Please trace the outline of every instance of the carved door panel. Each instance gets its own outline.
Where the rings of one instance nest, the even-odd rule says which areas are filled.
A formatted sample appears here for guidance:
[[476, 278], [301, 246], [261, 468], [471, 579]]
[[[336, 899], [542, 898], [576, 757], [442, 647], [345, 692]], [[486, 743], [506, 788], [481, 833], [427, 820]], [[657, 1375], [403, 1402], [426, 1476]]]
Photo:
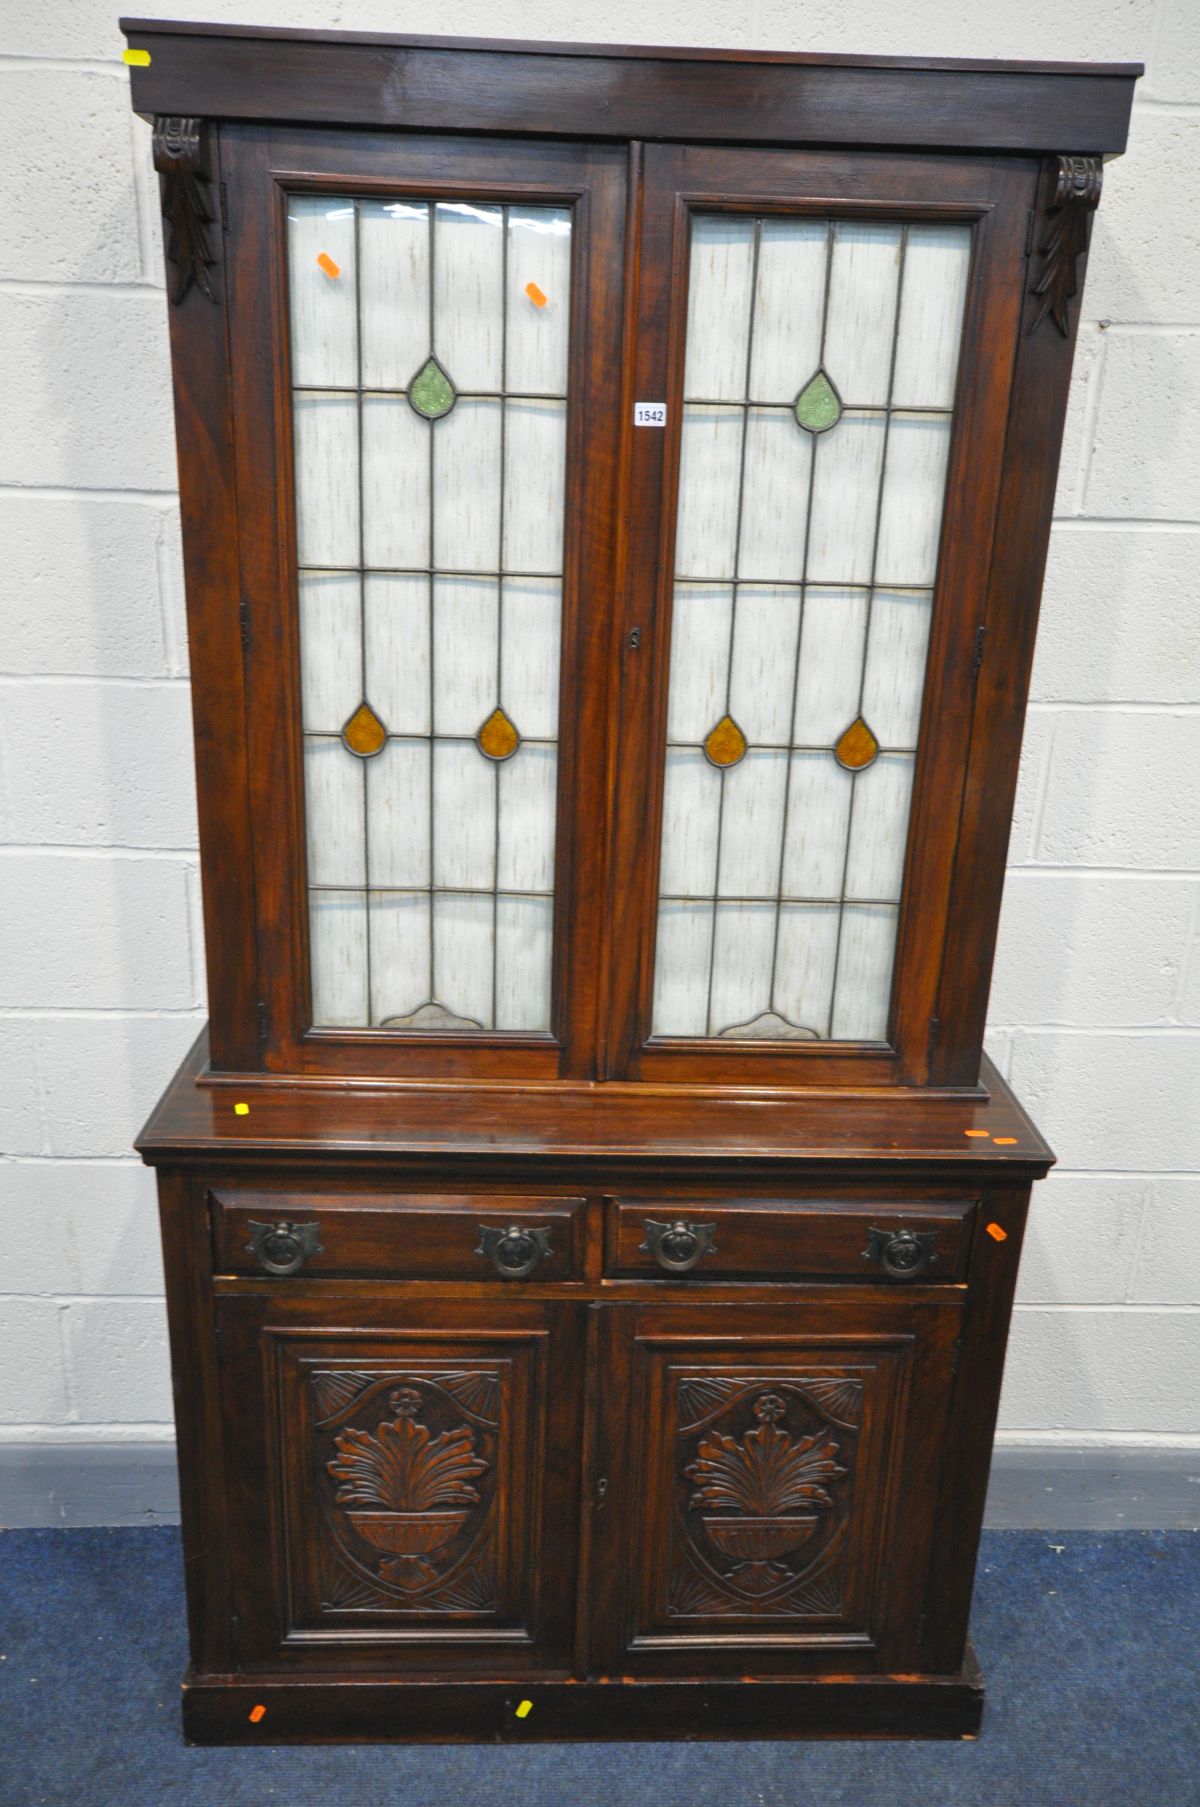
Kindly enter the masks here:
[[916, 1663], [940, 1466], [937, 1451], [951, 1396], [954, 1346], [962, 1323], [959, 1301], [891, 1300], [754, 1306], [603, 1306], [600, 1337], [609, 1384], [596, 1451], [593, 1657], [601, 1671], [633, 1673], [745, 1672], [837, 1664], [849, 1669], [892, 1669]]
[[469, 1672], [560, 1672], [568, 1666], [574, 1616], [580, 1319], [578, 1307], [552, 1303], [354, 1302], [244, 1296], [219, 1300], [226, 1448], [241, 1529], [234, 1561], [234, 1601], [243, 1663]]

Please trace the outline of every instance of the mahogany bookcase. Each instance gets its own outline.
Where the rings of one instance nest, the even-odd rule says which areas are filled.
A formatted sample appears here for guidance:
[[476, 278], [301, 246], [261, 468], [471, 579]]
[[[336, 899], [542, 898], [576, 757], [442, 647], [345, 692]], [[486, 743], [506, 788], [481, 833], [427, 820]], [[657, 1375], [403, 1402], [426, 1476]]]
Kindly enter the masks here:
[[195, 724], [210, 1020], [137, 1144], [160, 1180], [192, 1649], [184, 1729], [196, 1741], [974, 1735], [984, 1696], [966, 1631], [1004, 1353], [1030, 1187], [1053, 1160], [981, 1045], [1081, 283], [1105, 159], [1124, 148], [1136, 66], [996, 63], [495, 42], [125, 21], [134, 108], [150, 121], [162, 188]]

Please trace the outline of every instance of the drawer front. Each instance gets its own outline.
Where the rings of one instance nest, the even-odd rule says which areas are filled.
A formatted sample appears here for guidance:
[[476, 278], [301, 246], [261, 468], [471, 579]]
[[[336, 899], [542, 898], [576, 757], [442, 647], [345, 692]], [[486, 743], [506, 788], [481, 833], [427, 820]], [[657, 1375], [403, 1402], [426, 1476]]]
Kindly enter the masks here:
[[578, 1277], [582, 1267], [584, 1199], [506, 1194], [451, 1195], [288, 1193], [213, 1190], [211, 1198], [215, 1270], [219, 1273], [249, 1276], [435, 1278], [528, 1281], [564, 1280]]
[[683, 1280], [775, 1278], [818, 1278], [887, 1284], [955, 1282], [965, 1279], [976, 1206], [974, 1199], [918, 1202], [809, 1199], [794, 1202], [772, 1199], [622, 1198], [607, 1200], [606, 1272], [613, 1276]]

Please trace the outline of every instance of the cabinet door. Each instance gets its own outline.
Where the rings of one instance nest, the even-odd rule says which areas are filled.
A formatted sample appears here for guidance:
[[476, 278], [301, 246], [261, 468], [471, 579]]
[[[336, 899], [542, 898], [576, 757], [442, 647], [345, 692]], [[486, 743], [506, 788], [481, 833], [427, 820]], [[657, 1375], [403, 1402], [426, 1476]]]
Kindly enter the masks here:
[[597, 939], [605, 815], [594, 794], [603, 770], [605, 629], [612, 590], [610, 555], [625, 161], [617, 148], [244, 127], [225, 132], [221, 157], [239, 246], [230, 296], [249, 703], [247, 722], [266, 1065], [273, 1068], [539, 1077], [591, 1072], [596, 1032], [595, 963], [570, 955]]
[[577, 1499], [580, 1312], [565, 1304], [312, 1300], [282, 1292], [218, 1300], [224, 1430], [235, 1538], [233, 1608], [238, 1626], [238, 1661], [247, 1667], [364, 1668], [459, 1673], [560, 1673], [568, 1666], [574, 1614]]
[[[631, 427], [628, 629], [641, 650], [625, 655], [619, 740], [618, 925], [614, 940], [614, 1068], [619, 1074], [672, 1081], [923, 1082], [939, 1027], [937, 988], [952, 880], [1025, 275], [1024, 237], [1038, 173], [1032, 161], [651, 146], [645, 158], [635, 395], [656, 401], [652, 424]], [[991, 918], [976, 909], [981, 961], [990, 958]]]
[[593, 1664], [603, 1673], [746, 1673], [815, 1667], [890, 1671], [917, 1664], [939, 1470], [939, 1444], [950, 1401], [953, 1351], [962, 1320], [959, 1302], [890, 1300], [776, 1305], [617, 1305], [598, 1308], [605, 1386], [593, 1495]]

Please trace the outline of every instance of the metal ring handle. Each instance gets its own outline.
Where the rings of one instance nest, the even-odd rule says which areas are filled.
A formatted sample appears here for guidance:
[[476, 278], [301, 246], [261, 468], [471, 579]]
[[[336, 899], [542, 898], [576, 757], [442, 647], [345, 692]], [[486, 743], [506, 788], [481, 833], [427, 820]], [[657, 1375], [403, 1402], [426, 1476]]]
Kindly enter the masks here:
[[897, 1231], [869, 1228], [868, 1233], [868, 1246], [863, 1252], [863, 1259], [876, 1261], [886, 1277], [898, 1281], [907, 1281], [919, 1278], [938, 1260], [935, 1250], [936, 1234], [932, 1232]]
[[640, 1247], [640, 1252], [650, 1253], [660, 1268], [669, 1273], [680, 1273], [690, 1271], [704, 1255], [715, 1252], [715, 1225], [696, 1223], [681, 1219], [664, 1222], [646, 1219], [645, 1224], [645, 1240]]
[[263, 1270], [272, 1276], [286, 1277], [299, 1271], [309, 1256], [323, 1252], [319, 1239], [319, 1222], [298, 1223], [282, 1220], [274, 1223], [250, 1222], [251, 1241], [246, 1245], [246, 1252], [254, 1256]]
[[511, 1224], [505, 1227], [479, 1226], [480, 1241], [474, 1253], [490, 1261], [497, 1274], [506, 1279], [520, 1279], [528, 1277], [551, 1252], [549, 1228], [540, 1226], [530, 1227]]

